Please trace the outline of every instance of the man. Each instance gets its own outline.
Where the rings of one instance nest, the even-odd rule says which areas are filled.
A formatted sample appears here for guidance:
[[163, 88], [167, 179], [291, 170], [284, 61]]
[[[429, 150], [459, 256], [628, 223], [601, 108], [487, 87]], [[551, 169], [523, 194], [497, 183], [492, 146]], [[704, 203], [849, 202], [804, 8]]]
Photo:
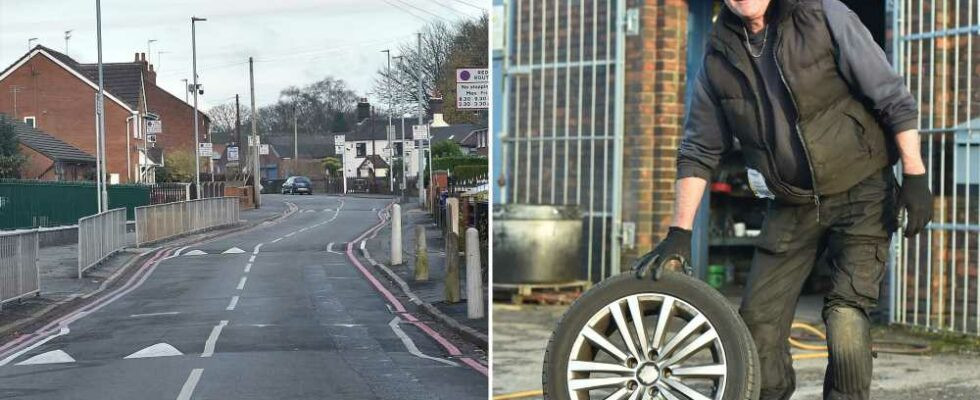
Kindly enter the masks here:
[[[825, 251], [833, 269], [833, 287], [826, 296], [822, 315], [827, 326], [829, 357], [824, 383], [824, 399], [868, 399], [872, 372], [869, 313], [876, 305], [888, 255], [889, 237], [898, 228], [898, 209], [907, 211], [906, 237], [918, 234], [932, 217], [932, 200], [919, 150], [916, 103], [856, 15], [837, 0], [725, 0], [726, 6], [714, 26], [695, 87], [691, 109], [678, 154], [675, 210], [668, 236], [637, 264], [638, 276], [658, 276], [661, 264], [648, 260], [689, 259], [692, 221], [712, 171], [737, 138], [747, 163], [749, 180], [757, 196], [769, 198], [769, 209], [755, 253], [740, 312], [754, 338], [760, 357], [763, 399], [789, 399], [796, 386], [787, 339], [800, 291], [818, 256]], [[901, 159], [904, 177], [900, 189], [890, 167]]]

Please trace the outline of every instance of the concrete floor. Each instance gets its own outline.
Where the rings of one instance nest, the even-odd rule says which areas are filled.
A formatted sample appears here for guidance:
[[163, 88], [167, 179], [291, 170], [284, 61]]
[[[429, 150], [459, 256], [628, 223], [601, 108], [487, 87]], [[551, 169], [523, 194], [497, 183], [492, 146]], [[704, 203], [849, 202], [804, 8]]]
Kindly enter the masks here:
[[[390, 201], [382, 199], [263, 195], [265, 205], [290, 201], [299, 206], [299, 211], [281, 222], [184, 248], [180, 255], [162, 260], [140, 285], [100, 308], [78, 316], [60, 335], [0, 358], [0, 398], [49, 399], [384, 399], [486, 399], [487, 377], [458, 361], [463, 356], [481, 357], [464, 343], [454, 342], [463, 354], [456, 357], [414, 325], [397, 321], [389, 303], [342, 252], [327, 252], [330, 242], [338, 250], [377, 222], [377, 213]], [[415, 312], [409, 303], [407, 313]]]
[[[545, 347], [553, 329], [566, 307], [562, 306], [549, 306], [493, 304], [492, 340], [493, 344], [493, 393], [497, 395], [520, 391], [541, 389], [541, 367]], [[945, 354], [925, 356], [879, 354], [874, 365], [874, 379], [871, 398], [883, 400], [980, 399], [980, 358], [972, 355]], [[824, 358], [795, 361], [798, 388], [791, 400], [821, 400], [823, 374], [827, 362]], [[815, 316], [819, 319], [819, 297], [802, 299], [797, 315], [799, 319], [810, 320]]]

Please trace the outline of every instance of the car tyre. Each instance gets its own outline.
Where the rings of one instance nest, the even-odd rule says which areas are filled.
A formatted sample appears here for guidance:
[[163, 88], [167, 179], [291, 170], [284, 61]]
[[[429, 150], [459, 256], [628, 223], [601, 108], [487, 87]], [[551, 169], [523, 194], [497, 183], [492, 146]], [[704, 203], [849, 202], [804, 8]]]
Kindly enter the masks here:
[[[543, 367], [543, 390], [545, 400], [654, 398], [680, 399], [705, 398], [720, 400], [756, 400], [759, 396], [760, 374], [758, 356], [751, 335], [732, 304], [717, 291], [698, 279], [676, 272], [665, 272], [660, 280], [638, 279], [630, 272], [603, 280], [575, 301], [559, 321], [547, 346]], [[622, 361], [596, 342], [604, 340], [619, 349]], [[692, 323], [701, 323], [671, 347], [676, 336]], [[682, 359], [676, 359], [695, 343], [707, 343]], [[664, 308], [668, 310], [666, 329], [659, 329]], [[619, 327], [624, 327], [633, 343], [628, 345]], [[646, 338], [637, 336], [637, 318]], [[661, 330], [659, 344], [655, 348], [653, 337]], [[648, 351], [644, 355], [641, 343], [645, 341]], [[637, 390], [647, 392], [634, 395]]]

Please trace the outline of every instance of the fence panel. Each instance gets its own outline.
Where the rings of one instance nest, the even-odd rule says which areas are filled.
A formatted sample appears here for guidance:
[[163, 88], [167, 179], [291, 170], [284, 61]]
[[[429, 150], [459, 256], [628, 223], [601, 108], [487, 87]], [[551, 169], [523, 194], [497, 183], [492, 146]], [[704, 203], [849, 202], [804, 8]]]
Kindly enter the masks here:
[[19, 231], [0, 234], [0, 307], [5, 303], [39, 292], [38, 249], [38, 230]]
[[[97, 213], [97, 200], [95, 183], [89, 182], [60, 182], [13, 180], [0, 180], [0, 229], [16, 229], [73, 225], [81, 218]], [[141, 185], [108, 185], [109, 209], [126, 207], [129, 220], [134, 219], [133, 208], [150, 204], [150, 187]]]
[[980, 99], [980, 81], [975, 72], [980, 65], [980, 7], [975, 0], [900, 0], [892, 2], [892, 61], [919, 104], [919, 125], [922, 141], [922, 155], [927, 166], [929, 183], [934, 194], [934, 218], [925, 231], [912, 238], [904, 238], [901, 230], [894, 236], [888, 289], [890, 318], [893, 323], [915, 325], [932, 329], [980, 335], [980, 202]]
[[126, 238], [126, 209], [119, 208], [102, 213], [79, 219], [78, 224], [78, 278], [81, 279], [84, 271], [98, 264], [127, 245]]
[[529, 204], [575, 205], [584, 212], [584, 276], [593, 281], [619, 273], [622, 177], [623, 165], [626, 0], [576, 0], [557, 2], [542, 0], [517, 0], [510, 2], [504, 72], [502, 105], [503, 115], [501, 152], [506, 183], [501, 189], [501, 200], [506, 203]]
[[201, 231], [224, 225], [238, 223], [240, 214], [238, 197], [215, 197], [194, 200], [140, 207], [136, 208], [137, 245], [141, 245], [178, 236]]

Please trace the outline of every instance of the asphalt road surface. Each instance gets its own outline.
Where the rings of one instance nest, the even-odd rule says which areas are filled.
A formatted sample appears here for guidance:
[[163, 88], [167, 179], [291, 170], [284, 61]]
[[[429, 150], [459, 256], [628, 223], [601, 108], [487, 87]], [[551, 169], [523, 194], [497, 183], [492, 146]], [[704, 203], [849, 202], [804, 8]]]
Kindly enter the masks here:
[[284, 220], [200, 244], [162, 250], [153, 262], [140, 265], [130, 284], [46, 330], [47, 334], [0, 351], [0, 398], [53, 399], [485, 399], [488, 391], [484, 359], [431, 322], [414, 322], [417, 315], [409, 303], [395, 306], [347, 255], [347, 244], [378, 223], [378, 215], [390, 200], [323, 196], [271, 196], [263, 196], [265, 204], [288, 201], [298, 206], [298, 211]]

